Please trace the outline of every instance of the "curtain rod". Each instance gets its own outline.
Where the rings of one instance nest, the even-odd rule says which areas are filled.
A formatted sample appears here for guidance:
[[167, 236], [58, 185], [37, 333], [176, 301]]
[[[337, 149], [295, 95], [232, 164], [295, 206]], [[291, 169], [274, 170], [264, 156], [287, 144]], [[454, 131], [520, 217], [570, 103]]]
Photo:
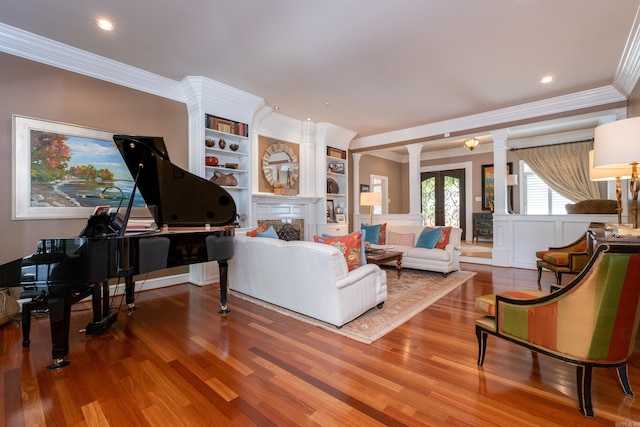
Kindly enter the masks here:
[[510, 147], [509, 151], [517, 151], [527, 149], [539, 148], [551, 146], [557, 146], [561, 145], [574, 144], [586, 142], [593, 142], [595, 138], [589, 138], [591, 139], [584, 140], [567, 142], [554, 144], [550, 144], [542, 145], [531, 147], [511, 148]]

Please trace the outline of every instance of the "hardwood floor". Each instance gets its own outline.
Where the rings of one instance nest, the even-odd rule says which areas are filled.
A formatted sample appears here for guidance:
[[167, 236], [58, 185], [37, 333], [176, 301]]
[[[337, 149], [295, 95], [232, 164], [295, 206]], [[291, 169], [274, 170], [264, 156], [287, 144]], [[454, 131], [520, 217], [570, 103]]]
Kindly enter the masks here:
[[[224, 318], [217, 314], [217, 286], [182, 285], [140, 293], [135, 314], [128, 316], [121, 311], [117, 322], [102, 336], [89, 337], [76, 332], [90, 320], [89, 304], [74, 305], [69, 358], [72, 364], [58, 371], [46, 371], [51, 351], [47, 317], [34, 319], [30, 349], [21, 349], [21, 327], [15, 322], [0, 328], [0, 348], [1, 382], [0, 423], [6, 426], [214, 426], [329, 425], [528, 426], [631, 426], [640, 419], [640, 399], [625, 398], [613, 369], [594, 369], [593, 396], [596, 419], [586, 419], [577, 410], [575, 368], [541, 355], [536, 358], [519, 346], [490, 337], [484, 367], [478, 368], [474, 321], [479, 315], [472, 308], [477, 295], [536, 286], [536, 271], [463, 264], [462, 269], [478, 272], [474, 278], [375, 343], [367, 345], [300, 322], [231, 296], [231, 313]], [[631, 382], [640, 392], [640, 345], [628, 364]], [[543, 283], [553, 283], [552, 274], [544, 273]]]

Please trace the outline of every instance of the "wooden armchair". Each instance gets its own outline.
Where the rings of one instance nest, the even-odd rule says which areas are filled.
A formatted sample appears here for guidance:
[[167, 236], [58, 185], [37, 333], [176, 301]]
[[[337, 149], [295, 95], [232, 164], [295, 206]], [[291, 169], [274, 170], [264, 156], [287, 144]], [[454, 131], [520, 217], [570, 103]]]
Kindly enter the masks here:
[[[586, 232], [575, 241], [567, 245], [558, 247], [550, 247], [546, 250], [536, 251], [537, 260], [536, 264], [538, 272], [537, 281], [538, 285], [540, 285], [543, 267], [555, 273], [557, 287], [562, 286], [562, 274], [566, 273], [577, 274], [584, 269], [592, 255], [588, 237], [588, 232]], [[604, 227], [604, 223], [590, 223], [589, 228], [593, 228]]]
[[587, 417], [594, 417], [591, 398], [592, 368], [597, 367], [615, 367], [624, 392], [627, 396], [633, 396], [627, 372], [627, 359], [632, 354], [640, 320], [640, 287], [637, 279], [640, 274], [640, 246], [624, 245], [602, 245], [597, 250], [585, 269], [567, 286], [555, 292], [541, 296], [541, 290], [525, 291], [480, 297], [476, 301], [476, 308], [485, 312], [486, 316], [476, 320], [476, 333], [479, 347], [478, 366], [484, 363], [488, 335], [494, 335], [535, 351], [577, 366], [577, 388], [580, 411]]

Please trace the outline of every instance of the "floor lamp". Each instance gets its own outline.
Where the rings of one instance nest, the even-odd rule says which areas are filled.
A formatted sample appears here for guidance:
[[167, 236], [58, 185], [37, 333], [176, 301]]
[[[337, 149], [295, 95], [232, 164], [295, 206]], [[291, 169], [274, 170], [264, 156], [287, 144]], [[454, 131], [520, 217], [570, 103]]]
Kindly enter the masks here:
[[594, 137], [594, 168], [626, 168], [630, 175], [629, 187], [632, 198], [632, 220], [634, 229], [638, 228], [638, 194], [639, 186], [637, 170], [637, 166], [640, 161], [640, 116], [612, 122], [596, 127]]
[[629, 179], [631, 176], [629, 167], [619, 168], [607, 168], [603, 167], [597, 168], [593, 167], [594, 159], [594, 150], [589, 151], [589, 173], [591, 181], [607, 181], [616, 180], [616, 196], [617, 204], [618, 224], [622, 224], [622, 200], [621, 179]]
[[360, 192], [360, 206], [368, 206], [370, 210], [370, 221], [369, 225], [373, 225], [373, 210], [374, 206], [381, 205], [382, 199], [382, 194], [374, 192]]

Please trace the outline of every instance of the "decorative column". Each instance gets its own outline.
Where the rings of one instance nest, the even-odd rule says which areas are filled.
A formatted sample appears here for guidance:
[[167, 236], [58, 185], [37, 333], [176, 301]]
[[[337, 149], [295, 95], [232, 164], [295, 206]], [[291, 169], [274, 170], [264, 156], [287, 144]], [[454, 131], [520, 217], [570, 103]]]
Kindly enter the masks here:
[[[349, 223], [353, 224], [352, 229], [355, 230], [359, 229], [361, 221], [360, 218], [360, 173], [359, 164], [363, 154], [357, 153], [352, 153], [353, 163], [352, 167], [349, 171], [351, 175], [353, 184], [352, 199], [352, 210], [351, 208], [352, 215], [352, 219]], [[356, 223], [358, 225], [356, 228]]]
[[513, 255], [512, 245], [513, 237], [513, 227], [512, 216], [507, 214], [507, 158], [506, 143], [509, 130], [503, 129], [491, 132], [493, 140], [494, 168], [494, 204], [493, 227], [493, 247], [492, 258], [494, 266], [502, 266], [506, 267], [511, 265], [511, 259]]
[[494, 209], [496, 214], [507, 214], [507, 189], [506, 185], [507, 179], [507, 160], [506, 143], [508, 134], [508, 130], [505, 129], [491, 132], [493, 143], [494, 167]]
[[421, 199], [420, 176], [420, 155], [422, 147], [422, 144], [412, 144], [407, 146], [409, 157], [409, 214], [417, 215], [420, 216], [421, 212]]

